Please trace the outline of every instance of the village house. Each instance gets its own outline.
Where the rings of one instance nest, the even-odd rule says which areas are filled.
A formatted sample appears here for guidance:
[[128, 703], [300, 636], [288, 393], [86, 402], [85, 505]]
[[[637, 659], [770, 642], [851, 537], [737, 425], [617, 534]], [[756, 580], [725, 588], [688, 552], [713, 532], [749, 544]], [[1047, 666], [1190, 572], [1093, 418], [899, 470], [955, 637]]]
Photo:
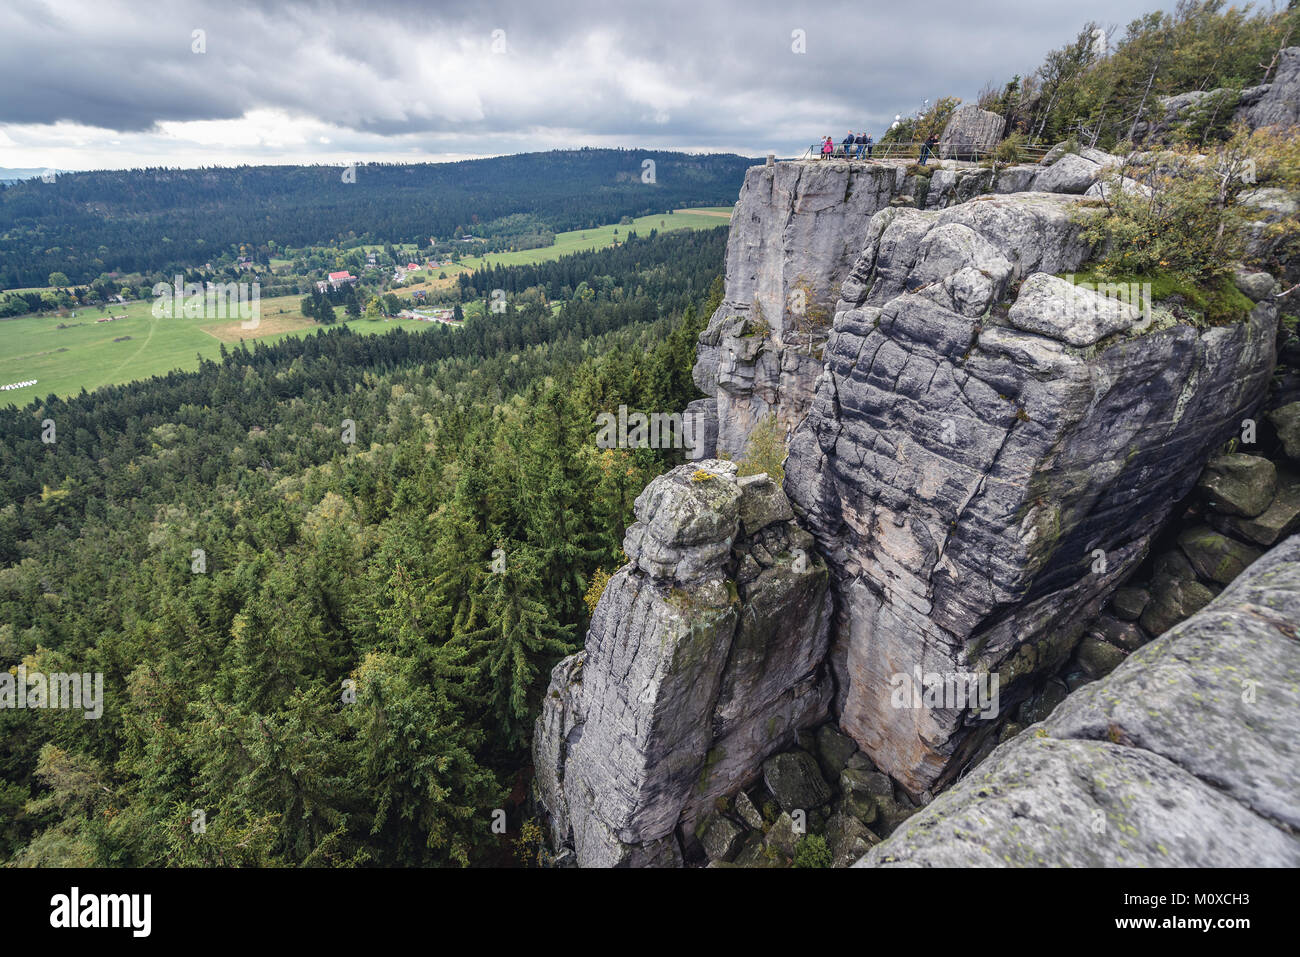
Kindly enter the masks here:
[[345, 284], [354, 284], [358, 281], [357, 277], [351, 275], [350, 271], [345, 271], [329, 272], [327, 280], [317, 282], [316, 287], [320, 292], [325, 292], [327, 287], [332, 290], [336, 290]]

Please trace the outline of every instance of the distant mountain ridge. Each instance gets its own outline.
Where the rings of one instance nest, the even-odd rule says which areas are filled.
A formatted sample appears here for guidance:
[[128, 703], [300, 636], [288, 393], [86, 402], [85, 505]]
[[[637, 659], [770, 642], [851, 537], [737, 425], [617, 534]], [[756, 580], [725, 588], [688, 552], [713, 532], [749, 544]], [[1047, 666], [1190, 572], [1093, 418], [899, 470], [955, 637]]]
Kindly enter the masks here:
[[[39, 177], [51, 171], [46, 168], [10, 168], [0, 167], [0, 184], [9, 184]], [[64, 171], [55, 170], [56, 174]]]
[[151, 272], [201, 262], [233, 244], [263, 247], [269, 242], [295, 246], [368, 236], [383, 242], [429, 242], [430, 236], [449, 237], [456, 231], [503, 234], [578, 229], [674, 208], [731, 204], [752, 158], [729, 154], [696, 155], [654, 150], [585, 149], [524, 154], [440, 164], [369, 164], [354, 166], [251, 166], [192, 169], [159, 168], [62, 173], [52, 184], [35, 179], [0, 187], [0, 289], [44, 284], [51, 271], [64, 272], [73, 283], [85, 283], [108, 271]]

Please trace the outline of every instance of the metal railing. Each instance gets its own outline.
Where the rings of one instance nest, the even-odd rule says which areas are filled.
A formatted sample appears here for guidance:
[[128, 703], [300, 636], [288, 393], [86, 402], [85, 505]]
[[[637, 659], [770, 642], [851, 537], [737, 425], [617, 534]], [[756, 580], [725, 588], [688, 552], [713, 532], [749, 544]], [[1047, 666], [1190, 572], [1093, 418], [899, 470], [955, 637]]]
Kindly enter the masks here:
[[[860, 159], [885, 160], [919, 160], [923, 142], [892, 142], [872, 144], [870, 156], [864, 152]], [[994, 150], [980, 148], [973, 145], [949, 144], [933, 147], [928, 159], [953, 159], [961, 161], [978, 162], [993, 155]], [[858, 159], [859, 145], [853, 144], [846, 155], [844, 144], [836, 144], [833, 152], [827, 155], [822, 153], [822, 145], [818, 143], [809, 147], [799, 159]], [[1038, 162], [1051, 148], [1047, 146], [1035, 145], [1023, 145], [1018, 148], [1022, 162]]]

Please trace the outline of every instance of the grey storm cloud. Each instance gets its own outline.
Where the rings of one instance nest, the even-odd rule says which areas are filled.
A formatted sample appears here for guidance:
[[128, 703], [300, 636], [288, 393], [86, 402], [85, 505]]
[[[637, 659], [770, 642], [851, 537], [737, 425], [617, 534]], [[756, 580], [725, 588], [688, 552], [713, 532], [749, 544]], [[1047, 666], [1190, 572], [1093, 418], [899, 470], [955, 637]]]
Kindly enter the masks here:
[[[716, 149], [723, 143], [752, 152], [798, 149], [821, 134], [841, 135], [847, 127], [883, 129], [896, 113], [913, 113], [924, 99], [954, 94], [970, 101], [984, 84], [1031, 71], [1049, 49], [1067, 43], [1089, 19], [1119, 27], [1157, 4], [1099, 0], [1090, 4], [956, 0], [790, 3], [755, 0], [716, 2], [504, 2], [240, 3], [187, 0], [165, 3], [120, 3], [113, 0], [7, 0], [0, 11], [0, 125], [77, 124], [127, 134], [149, 133], [168, 123], [236, 119], [258, 109], [327, 121], [347, 135], [389, 138], [433, 137], [443, 147], [485, 153], [525, 148], [529, 139], [580, 145], [585, 138], [619, 137], [630, 143]], [[802, 31], [806, 53], [792, 52], [794, 31]], [[204, 53], [195, 53], [195, 31], [202, 31]]]

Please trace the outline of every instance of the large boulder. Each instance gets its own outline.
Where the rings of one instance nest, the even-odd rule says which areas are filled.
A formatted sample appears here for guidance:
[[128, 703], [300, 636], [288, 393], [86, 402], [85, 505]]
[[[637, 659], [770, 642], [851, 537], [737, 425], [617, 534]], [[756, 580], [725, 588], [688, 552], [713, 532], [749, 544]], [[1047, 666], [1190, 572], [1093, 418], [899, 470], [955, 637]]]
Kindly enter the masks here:
[[1300, 401], [1291, 402], [1271, 411], [1267, 415], [1268, 420], [1274, 425], [1283, 444], [1283, 448], [1287, 457], [1294, 460], [1300, 460]]
[[1185, 529], [1179, 536], [1178, 543], [1199, 577], [1224, 586], [1230, 583], [1262, 554], [1260, 550], [1238, 541], [1207, 526], [1202, 525]]
[[1096, 182], [1102, 171], [1101, 165], [1078, 154], [1066, 152], [1051, 165], [1039, 172], [1035, 178], [1033, 188], [1037, 191], [1077, 194], [1084, 194]]
[[[915, 795], [953, 779], [998, 724], [994, 720], [1025, 697], [1044, 674], [1067, 662], [1086, 624], [1143, 557], [1175, 504], [1191, 490], [1209, 453], [1232, 436], [1263, 399], [1275, 359], [1276, 308], [1263, 302], [1236, 322], [1203, 329], [1157, 309], [1151, 320], [1104, 310], [1075, 287], [1051, 277], [1078, 269], [1088, 255], [1074, 196], [1032, 193], [985, 197], [940, 211], [889, 208], [873, 216], [861, 257], [843, 286], [814, 399], [790, 446], [784, 487], [829, 562], [837, 603], [832, 654], [840, 726], [884, 770]], [[970, 683], [998, 676], [1001, 700], [964, 701], [954, 693], [919, 707], [907, 688], [949, 675]]]
[[794, 750], [775, 755], [763, 763], [763, 781], [785, 812], [801, 811], [808, 812], [827, 803], [832, 797], [831, 789], [821, 775], [817, 761], [811, 754], [801, 750]]
[[1300, 529], [1300, 479], [1290, 470], [1279, 468], [1277, 474], [1277, 487], [1272, 500], [1267, 508], [1258, 515], [1249, 518], [1228, 516], [1212, 513], [1207, 518], [1213, 526], [1226, 533], [1266, 547], [1274, 545], [1284, 537]]
[[1114, 297], [1104, 296], [1091, 288], [1081, 287], [1047, 273], [1035, 273], [1023, 282], [1016, 301], [1008, 312], [1007, 319], [1016, 328], [1041, 334], [1073, 346], [1089, 346], [1116, 332], [1126, 331], [1147, 321], [1138, 305]]
[[1155, 563], [1155, 572], [1151, 587], [1151, 598], [1140, 616], [1140, 624], [1150, 634], [1159, 635], [1188, 618], [1210, 602], [1215, 595], [1198, 578], [1190, 562], [1182, 552], [1171, 552], [1160, 556]]
[[1145, 589], [1134, 587], [1127, 587], [1116, 590], [1111, 603], [1111, 608], [1118, 617], [1124, 621], [1136, 621], [1140, 616], [1150, 600], [1150, 593]]
[[992, 151], [1002, 138], [1006, 123], [1005, 118], [996, 113], [982, 109], [975, 105], [969, 104], [955, 110], [940, 136], [939, 151], [942, 158], [973, 158]]
[[[580, 866], [648, 866], [681, 864], [684, 836], [714, 811], [715, 801], [758, 775], [766, 757], [791, 745], [799, 731], [824, 721], [829, 701], [829, 680], [822, 666], [828, 642], [830, 606], [826, 567], [816, 554], [812, 538], [792, 521], [784, 493], [764, 475], [738, 480], [734, 463], [705, 460], [677, 468], [651, 482], [634, 503], [637, 520], [627, 531], [623, 548], [630, 562], [611, 577], [594, 612], [584, 651], [557, 664], [535, 730], [536, 795], [549, 817], [555, 847], [572, 846]], [[710, 819], [702, 841], [707, 852], [722, 861], [738, 850], [733, 821]]]
[[1272, 501], [1276, 485], [1276, 467], [1271, 461], [1262, 457], [1240, 453], [1229, 453], [1215, 458], [1208, 463], [1197, 484], [1206, 496], [1211, 509], [1221, 514], [1251, 518], [1263, 512]]
[[1073, 693], [1043, 724], [1000, 745], [984, 764], [913, 817], [907, 826], [872, 849], [856, 866], [1300, 867], [1300, 673], [1300, 537], [1292, 537], [1247, 570], [1210, 605], [1172, 631], [1135, 652], [1108, 677]]
[[857, 750], [856, 743], [837, 729], [833, 724], [828, 723], [818, 728], [816, 734], [817, 755], [820, 767], [828, 780], [836, 780]]

